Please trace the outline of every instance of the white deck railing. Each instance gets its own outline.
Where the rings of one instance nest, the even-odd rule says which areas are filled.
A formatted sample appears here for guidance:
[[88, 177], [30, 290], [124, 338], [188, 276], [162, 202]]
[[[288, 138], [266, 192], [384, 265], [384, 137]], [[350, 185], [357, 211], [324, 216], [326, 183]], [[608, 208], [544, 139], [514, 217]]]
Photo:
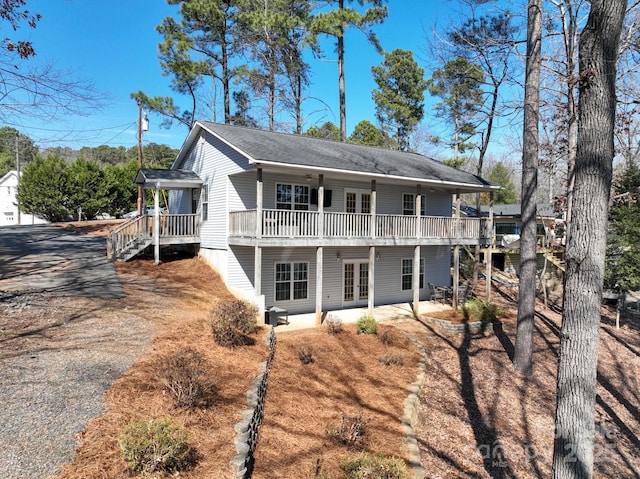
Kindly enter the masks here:
[[[368, 214], [325, 212], [322, 216], [323, 223], [322, 234], [323, 238], [414, 238], [418, 237], [435, 239], [446, 238], [472, 240], [488, 237], [486, 229], [487, 220], [479, 218], [459, 218], [432, 216], [382, 215], [375, 216], [375, 227], [372, 232], [373, 216]], [[259, 229], [257, 229], [257, 210], [252, 210], [230, 212], [229, 236], [270, 238], [275, 237], [314, 238], [321, 237], [319, 224], [321, 217], [317, 211], [263, 210]]]

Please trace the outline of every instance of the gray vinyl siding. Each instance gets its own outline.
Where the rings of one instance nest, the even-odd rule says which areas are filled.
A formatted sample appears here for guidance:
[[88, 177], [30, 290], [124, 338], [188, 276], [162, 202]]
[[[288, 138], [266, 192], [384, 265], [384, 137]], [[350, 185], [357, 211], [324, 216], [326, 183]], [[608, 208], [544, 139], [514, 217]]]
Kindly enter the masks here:
[[[230, 196], [237, 200], [237, 194], [228, 194], [231, 189], [229, 176], [234, 174], [253, 169], [246, 158], [228, 145], [204, 131], [201, 137], [185, 156], [180, 168], [195, 171], [209, 188], [208, 220], [201, 223], [201, 244], [202, 248], [227, 249], [228, 212]], [[184, 208], [189, 195], [184, 191], [179, 202], [180, 208]]]
[[[388, 185], [377, 183], [377, 214], [402, 214], [402, 198], [404, 193], [415, 193], [415, 189], [410, 186], [394, 185]], [[268, 209], [275, 209], [276, 184], [280, 183], [298, 185], [307, 185], [311, 189], [318, 188], [317, 179], [307, 180], [304, 175], [292, 175], [265, 173], [263, 177], [263, 208]], [[330, 178], [326, 178], [324, 186], [325, 190], [330, 190], [332, 194], [331, 206], [324, 209], [329, 212], [343, 212], [345, 208], [345, 192], [355, 190], [371, 191], [371, 185], [369, 181], [356, 182]], [[440, 191], [427, 191], [423, 189], [422, 193], [426, 196], [426, 214], [436, 216], [451, 216], [452, 210], [452, 194]], [[244, 185], [249, 189], [243, 194], [248, 195], [253, 192], [253, 203], [245, 199], [244, 203], [250, 208], [255, 207], [255, 185]], [[242, 175], [245, 181], [255, 182], [255, 174]], [[310, 210], [317, 210], [317, 205], [310, 205]]]
[[[265, 305], [267, 308], [271, 306], [277, 306], [286, 309], [293, 314], [312, 312], [315, 311], [316, 271], [316, 250], [313, 248], [298, 248], [294, 249], [276, 248], [265, 248], [262, 253], [262, 291], [265, 297]], [[304, 262], [308, 264], [308, 273], [307, 298], [298, 300], [278, 301], [275, 300], [275, 263], [293, 263], [295, 262]]]
[[228, 257], [227, 272], [227, 281], [229, 285], [247, 292], [253, 292], [254, 288], [254, 247], [231, 246]]
[[[315, 311], [316, 280], [316, 248], [264, 248], [262, 255], [263, 262], [262, 279], [262, 291], [265, 296], [265, 305], [269, 307], [275, 305], [286, 309], [292, 314], [306, 313]], [[402, 259], [413, 258], [413, 247], [385, 248], [376, 248], [380, 258], [376, 261], [375, 284], [375, 305], [411, 302], [413, 298], [413, 290], [402, 290], [401, 275]], [[329, 311], [343, 308], [343, 262], [351, 260], [368, 260], [369, 248], [338, 248], [330, 247], [323, 250], [323, 281], [322, 294], [323, 311]], [[308, 297], [302, 300], [275, 301], [275, 264], [280, 262], [308, 262]], [[450, 273], [450, 248], [446, 246], [421, 247], [421, 256], [425, 262], [425, 275], [424, 286], [420, 292], [420, 300], [429, 300], [427, 281], [445, 287], [451, 284]], [[247, 261], [241, 276], [248, 277], [248, 281], [252, 283], [253, 259], [253, 248], [234, 248], [234, 257], [241, 261]], [[241, 256], [237, 251], [247, 251]], [[230, 277], [232, 268], [230, 264]]]

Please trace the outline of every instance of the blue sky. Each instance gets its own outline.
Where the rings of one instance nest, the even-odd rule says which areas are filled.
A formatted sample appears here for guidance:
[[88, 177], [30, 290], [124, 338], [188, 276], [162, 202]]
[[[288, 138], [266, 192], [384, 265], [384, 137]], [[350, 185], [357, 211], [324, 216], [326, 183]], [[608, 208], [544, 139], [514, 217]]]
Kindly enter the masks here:
[[[157, 57], [157, 46], [162, 37], [154, 30], [164, 17], [174, 14], [178, 9], [162, 0], [34, 0], [29, 2], [29, 8], [43, 17], [34, 31], [21, 27], [16, 38], [28, 35], [38, 53], [35, 61], [52, 63], [58, 70], [71, 71], [76, 76], [92, 82], [98, 90], [105, 92], [111, 97], [105, 108], [82, 117], [69, 117], [57, 123], [43, 123], [36, 120], [23, 119], [12, 125], [42, 146], [67, 146], [73, 148], [102, 145], [131, 147], [136, 145], [137, 105], [129, 96], [140, 89], [151, 96], [176, 96], [169, 88], [170, 78], [162, 76]], [[430, 76], [426, 52], [426, 36], [435, 22], [450, 24], [456, 2], [431, 0], [389, 0], [389, 17], [376, 29], [383, 48], [388, 51], [399, 48], [412, 50], [417, 61], [426, 71], [426, 77]], [[375, 122], [375, 107], [370, 92], [375, 88], [370, 68], [381, 63], [382, 58], [358, 30], [350, 29], [345, 37], [346, 57], [347, 133], [363, 118]], [[316, 112], [308, 118], [305, 128], [328, 121], [339, 124], [337, 81], [337, 66], [332, 44], [324, 42], [327, 59], [311, 61], [312, 83], [307, 95], [323, 100], [328, 106], [310, 100], [306, 105], [307, 113]], [[144, 143], [154, 142], [179, 148], [187, 134], [186, 127], [176, 125], [170, 130], [158, 128], [161, 118], [150, 115], [150, 130], [144, 134]], [[427, 97], [427, 116], [431, 99]]]

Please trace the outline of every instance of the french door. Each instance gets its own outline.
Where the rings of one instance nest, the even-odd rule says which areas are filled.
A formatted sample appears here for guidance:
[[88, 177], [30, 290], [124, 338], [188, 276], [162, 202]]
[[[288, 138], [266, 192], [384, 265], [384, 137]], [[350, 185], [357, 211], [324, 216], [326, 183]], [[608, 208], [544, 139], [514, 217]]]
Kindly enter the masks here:
[[347, 260], [343, 262], [343, 307], [366, 305], [368, 300], [369, 266], [368, 260]]

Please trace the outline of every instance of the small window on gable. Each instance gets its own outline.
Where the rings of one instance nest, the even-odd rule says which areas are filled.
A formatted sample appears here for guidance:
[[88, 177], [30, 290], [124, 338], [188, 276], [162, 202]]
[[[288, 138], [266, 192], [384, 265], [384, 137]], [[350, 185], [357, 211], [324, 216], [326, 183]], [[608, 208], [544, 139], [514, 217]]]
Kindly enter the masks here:
[[[416, 195], [414, 194], [404, 193], [402, 197], [402, 215], [415, 215], [415, 203]], [[421, 202], [420, 215], [425, 217], [426, 213], [426, 197], [423, 193], [421, 196]]]

